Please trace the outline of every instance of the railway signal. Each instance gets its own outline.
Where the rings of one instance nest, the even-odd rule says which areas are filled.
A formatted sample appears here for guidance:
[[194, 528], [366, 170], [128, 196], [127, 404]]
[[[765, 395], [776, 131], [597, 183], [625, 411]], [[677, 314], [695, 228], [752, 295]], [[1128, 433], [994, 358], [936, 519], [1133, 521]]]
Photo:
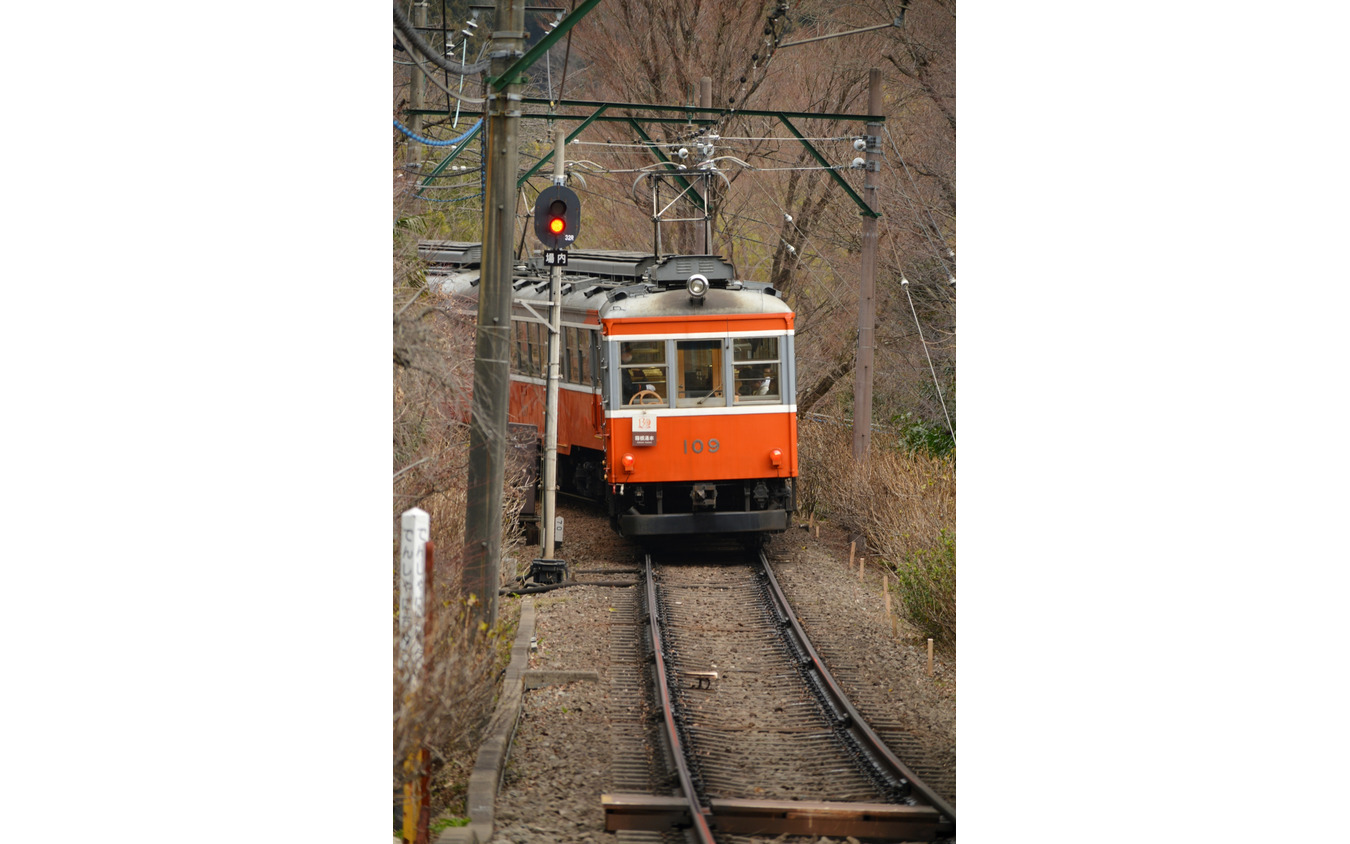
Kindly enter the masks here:
[[534, 209], [536, 237], [546, 249], [556, 251], [566, 250], [573, 244], [579, 231], [580, 203], [579, 198], [573, 190], [561, 185], [553, 185], [542, 191], [537, 198]]

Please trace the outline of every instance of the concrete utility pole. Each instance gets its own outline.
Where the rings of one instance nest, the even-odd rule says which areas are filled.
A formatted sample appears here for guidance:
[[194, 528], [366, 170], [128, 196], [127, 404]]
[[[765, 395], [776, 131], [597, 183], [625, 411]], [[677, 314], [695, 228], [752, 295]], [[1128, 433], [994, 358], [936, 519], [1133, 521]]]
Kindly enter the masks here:
[[[877, 217], [868, 215], [864, 220], [863, 227], [859, 305], [859, 326], [857, 359], [855, 372], [853, 435], [853, 456], [855, 460], [866, 459], [870, 449], [871, 431], [875, 321], [875, 284], [878, 235]], [[880, 165], [880, 122], [867, 122], [866, 127], [866, 165], [863, 199], [872, 211], [877, 212], [877, 177]], [[882, 112], [881, 72], [873, 67], [869, 72], [869, 116], [880, 116]]]
[[[413, 135], [423, 137], [423, 117], [421, 112], [425, 107], [426, 77], [415, 61], [410, 69], [410, 99], [411, 113], [409, 117], [409, 127]], [[419, 167], [421, 159], [421, 145], [411, 138], [407, 138], [405, 150], [405, 162], [410, 167]], [[412, 23], [420, 35], [425, 30], [427, 23], [427, 2], [414, 3]]]
[[[544, 496], [543, 505], [543, 559], [554, 558], [556, 512], [558, 415], [560, 367], [561, 295], [561, 266], [556, 264], [551, 268], [550, 289], [550, 303], [545, 423], [545, 441], [543, 475]], [[565, 181], [565, 167], [566, 127], [555, 128], [554, 185], [563, 185]]]
[[[476, 618], [491, 625], [496, 623], [500, 567], [505, 448], [508, 412], [515, 189], [518, 165], [519, 83], [513, 78], [488, 93], [487, 143], [481, 275], [477, 328], [466, 503], [463, 590], [477, 596]], [[494, 79], [501, 77], [522, 54], [524, 39], [524, 0], [497, 0], [490, 69]]]

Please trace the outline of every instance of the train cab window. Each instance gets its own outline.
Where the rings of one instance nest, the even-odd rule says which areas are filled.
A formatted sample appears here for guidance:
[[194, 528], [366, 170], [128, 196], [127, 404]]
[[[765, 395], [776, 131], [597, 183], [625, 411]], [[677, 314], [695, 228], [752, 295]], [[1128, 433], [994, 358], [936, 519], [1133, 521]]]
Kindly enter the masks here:
[[736, 403], [759, 403], [778, 404], [782, 403], [781, 386], [781, 374], [778, 337], [740, 338], [734, 341], [733, 370]]
[[646, 341], [620, 342], [619, 378], [621, 389], [621, 405], [665, 406], [668, 402], [668, 383], [666, 373], [665, 341]]
[[678, 379], [676, 405], [680, 407], [725, 406], [723, 375], [723, 349], [721, 340], [700, 340], [696, 341], [678, 341], [677, 346], [677, 371]]

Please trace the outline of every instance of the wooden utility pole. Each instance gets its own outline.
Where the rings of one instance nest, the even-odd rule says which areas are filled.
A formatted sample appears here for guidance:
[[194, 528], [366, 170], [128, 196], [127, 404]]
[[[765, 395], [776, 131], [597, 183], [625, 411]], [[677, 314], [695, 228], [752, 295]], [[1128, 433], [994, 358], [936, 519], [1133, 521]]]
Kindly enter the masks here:
[[[509, 369], [513, 257], [520, 92], [518, 75], [488, 89], [486, 174], [480, 291], [478, 308], [465, 524], [463, 591], [477, 596], [476, 618], [495, 625], [500, 572], [502, 504], [509, 395]], [[524, 35], [524, 0], [497, 0], [490, 69], [493, 79], [500, 79], [522, 54]]]
[[[853, 457], [857, 460], [865, 460], [870, 450], [875, 332], [875, 288], [878, 229], [877, 216], [865, 215], [863, 226], [860, 289], [859, 294], [859, 325], [857, 359], [855, 374], [853, 429]], [[867, 122], [866, 129], [865, 175], [863, 200], [873, 212], [877, 211], [877, 177], [880, 165], [880, 122]], [[881, 70], [874, 68], [869, 71], [869, 96], [868, 115], [874, 117], [882, 115]]]

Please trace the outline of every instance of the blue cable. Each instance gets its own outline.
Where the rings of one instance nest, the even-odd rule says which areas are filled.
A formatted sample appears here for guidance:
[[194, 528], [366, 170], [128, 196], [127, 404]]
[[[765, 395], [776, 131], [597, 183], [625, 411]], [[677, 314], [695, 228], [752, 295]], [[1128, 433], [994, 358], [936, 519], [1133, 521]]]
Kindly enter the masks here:
[[482, 125], [482, 117], [463, 135], [453, 140], [445, 141], [438, 141], [421, 137], [415, 134], [395, 118], [393, 120], [394, 126], [404, 133], [407, 136], [413, 140], [428, 146], [451, 146], [456, 145], [464, 141], [472, 135]]

